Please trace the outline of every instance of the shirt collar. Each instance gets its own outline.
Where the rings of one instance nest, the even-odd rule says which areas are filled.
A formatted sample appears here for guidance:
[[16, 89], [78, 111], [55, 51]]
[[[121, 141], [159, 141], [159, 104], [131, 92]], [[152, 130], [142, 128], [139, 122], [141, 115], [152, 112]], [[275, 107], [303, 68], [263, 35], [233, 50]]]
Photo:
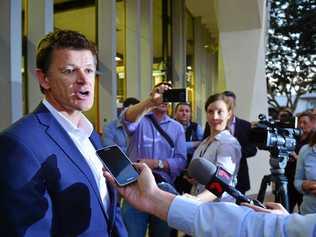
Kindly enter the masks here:
[[81, 118], [80, 118], [78, 127], [76, 127], [74, 123], [67, 118], [60, 112], [53, 107], [45, 98], [42, 102], [46, 108], [51, 112], [54, 117], [66, 131], [66, 132], [74, 135], [78, 137], [83, 139], [88, 138], [90, 137], [93, 131], [93, 126], [89, 120], [81, 113]]
[[122, 118], [123, 120], [123, 111], [124, 113], [127, 108], [125, 108], [125, 110], [124, 108], [122, 112], [121, 112], [116, 120], [116, 127], [119, 128], [123, 127]]
[[233, 118], [231, 124], [236, 124], [236, 116], [233, 116]]
[[[166, 113], [163, 117], [163, 119], [158, 123], [162, 124], [160, 123], [166, 123], [172, 120], [171, 119]], [[148, 114], [155, 114], [153, 112], [149, 112]]]

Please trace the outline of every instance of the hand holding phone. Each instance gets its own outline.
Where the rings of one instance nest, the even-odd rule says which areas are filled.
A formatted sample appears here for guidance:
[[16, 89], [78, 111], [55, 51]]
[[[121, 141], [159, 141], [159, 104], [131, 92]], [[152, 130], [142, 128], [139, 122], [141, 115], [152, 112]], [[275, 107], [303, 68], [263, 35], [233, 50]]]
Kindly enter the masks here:
[[135, 168], [133, 167], [132, 163], [128, 158], [124, 152], [116, 145], [111, 146], [105, 147], [96, 151], [96, 152], [98, 156], [101, 160], [106, 169], [109, 171], [114, 178], [117, 184], [122, 187], [127, 185], [137, 180], [139, 174]]

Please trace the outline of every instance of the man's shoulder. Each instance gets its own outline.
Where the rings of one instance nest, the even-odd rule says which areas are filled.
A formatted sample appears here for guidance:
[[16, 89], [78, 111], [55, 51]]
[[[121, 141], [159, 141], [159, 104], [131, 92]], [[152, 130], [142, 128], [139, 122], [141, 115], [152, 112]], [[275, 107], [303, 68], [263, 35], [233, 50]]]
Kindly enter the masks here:
[[121, 123], [119, 119], [114, 119], [110, 121], [106, 124], [105, 124], [104, 128], [115, 128], [119, 126], [120, 124], [121, 126]]
[[237, 117], [236, 118], [236, 123], [241, 126], [251, 126], [251, 123], [248, 121], [244, 119]]
[[183, 125], [174, 119], [168, 116], [168, 122], [170, 122], [175, 128], [180, 129], [184, 131]]
[[232, 135], [231, 134], [228, 130], [225, 130], [223, 131], [216, 136], [216, 140], [221, 144], [229, 144], [236, 145], [240, 146], [240, 145], [237, 139]]
[[28, 129], [28, 133], [32, 133], [32, 130], [36, 128], [35, 124], [38, 123], [34, 114], [35, 113], [31, 113], [31, 114], [26, 115], [21, 118], [17, 121], [12, 124], [1, 132], [0, 134], [13, 133], [17, 134], [26, 132], [24, 131]]

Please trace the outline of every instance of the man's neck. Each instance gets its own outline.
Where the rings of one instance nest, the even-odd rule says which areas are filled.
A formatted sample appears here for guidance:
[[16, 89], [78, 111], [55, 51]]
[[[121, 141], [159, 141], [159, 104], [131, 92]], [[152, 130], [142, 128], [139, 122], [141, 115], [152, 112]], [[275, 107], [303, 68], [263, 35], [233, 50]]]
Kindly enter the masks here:
[[53, 107], [65, 117], [68, 119], [77, 127], [79, 126], [79, 122], [82, 117], [81, 112], [79, 111], [73, 111], [67, 110], [67, 108], [61, 106], [53, 100], [51, 98], [47, 97], [45, 99], [49, 102], [52, 107]]

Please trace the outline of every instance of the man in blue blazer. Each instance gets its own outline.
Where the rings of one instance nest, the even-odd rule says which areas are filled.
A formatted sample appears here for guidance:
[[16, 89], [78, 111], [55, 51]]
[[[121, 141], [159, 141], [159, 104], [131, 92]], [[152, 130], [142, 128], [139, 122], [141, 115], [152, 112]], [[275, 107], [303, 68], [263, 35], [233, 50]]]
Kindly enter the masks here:
[[115, 191], [107, 184], [102, 174], [102, 164], [96, 155], [96, 150], [102, 147], [101, 140], [91, 124], [82, 112], [88, 110], [92, 107], [94, 98], [94, 85], [97, 59], [95, 46], [79, 32], [61, 30], [48, 34], [39, 44], [36, 60], [37, 64], [36, 73], [44, 98], [35, 111], [18, 121], [0, 134], [0, 236], [28, 236], [33, 237], [58, 236], [83, 236], [87, 237], [112, 236], [128, 236], [122, 220]]

